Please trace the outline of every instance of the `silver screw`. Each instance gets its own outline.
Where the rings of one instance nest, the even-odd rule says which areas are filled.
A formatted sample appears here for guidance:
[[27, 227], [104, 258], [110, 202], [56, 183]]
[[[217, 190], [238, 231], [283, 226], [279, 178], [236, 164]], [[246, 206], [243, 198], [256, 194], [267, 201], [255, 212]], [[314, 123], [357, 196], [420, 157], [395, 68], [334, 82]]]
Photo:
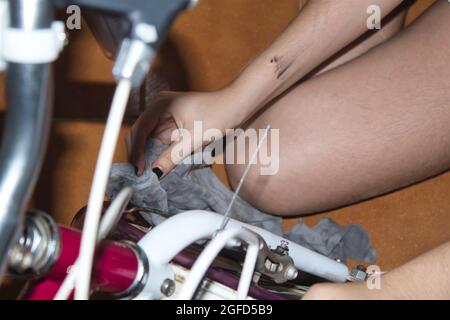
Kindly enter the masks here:
[[290, 266], [286, 271], [286, 278], [289, 280], [293, 280], [297, 278], [298, 274], [298, 270], [294, 267]]
[[161, 287], [161, 292], [167, 297], [169, 297], [173, 295], [175, 291], [176, 286], [174, 281], [171, 279], [165, 279], [162, 284]]
[[158, 39], [158, 33], [155, 27], [155, 26], [144, 23], [139, 23], [136, 27], [135, 33], [141, 40], [148, 44], [156, 42]]
[[280, 244], [280, 246], [279, 244], [275, 250], [275, 252], [281, 255], [288, 255], [289, 251], [289, 243], [286, 241], [282, 240]]

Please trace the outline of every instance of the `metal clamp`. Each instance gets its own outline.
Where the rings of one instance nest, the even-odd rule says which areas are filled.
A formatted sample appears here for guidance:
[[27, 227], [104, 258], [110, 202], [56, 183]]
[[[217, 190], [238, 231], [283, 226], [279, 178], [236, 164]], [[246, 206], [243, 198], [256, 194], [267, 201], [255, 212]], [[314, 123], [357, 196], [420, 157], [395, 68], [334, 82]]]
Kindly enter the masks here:
[[134, 281], [128, 289], [120, 293], [114, 294], [111, 296], [115, 299], [130, 300], [134, 298], [143, 290], [148, 279], [149, 271], [149, 263], [146, 255], [142, 248], [135, 243], [127, 240], [120, 241], [120, 242], [131, 248], [135, 252], [138, 262], [138, 270]]
[[44, 212], [36, 210], [30, 210], [27, 214], [24, 230], [17, 245], [10, 249], [8, 256], [8, 265], [11, 271], [16, 274], [21, 274], [30, 273], [34, 275], [40, 275], [46, 273], [58, 259], [61, 249], [59, 232], [56, 224], [52, 218]]
[[113, 69], [113, 75], [116, 80], [127, 79], [131, 81], [133, 87], [137, 87], [141, 84], [149, 70], [150, 66], [150, 61], [154, 54], [153, 49], [141, 40], [124, 39], [121, 46], [120, 50]]
[[7, 28], [4, 30], [3, 37], [2, 50], [1, 54], [4, 60], [8, 62], [31, 64], [49, 63], [55, 61], [58, 57], [64, 46], [66, 40], [65, 27], [63, 22], [59, 21], [54, 21], [49, 29], [32, 29], [30, 30], [18, 28]]
[[256, 271], [269, 277], [276, 283], [279, 284], [284, 283], [288, 281], [296, 279], [298, 275], [298, 271], [293, 260], [289, 255], [289, 250], [288, 243], [284, 240], [275, 250], [271, 250], [267, 245], [264, 240], [261, 239], [260, 244], [261, 242], [260, 254], [259, 254], [256, 266]]

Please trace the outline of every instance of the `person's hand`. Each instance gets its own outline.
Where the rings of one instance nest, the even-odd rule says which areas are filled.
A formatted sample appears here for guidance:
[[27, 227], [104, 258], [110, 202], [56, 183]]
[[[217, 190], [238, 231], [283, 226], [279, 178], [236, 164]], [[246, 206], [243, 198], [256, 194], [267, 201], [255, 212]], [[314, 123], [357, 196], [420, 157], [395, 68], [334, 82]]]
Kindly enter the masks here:
[[[206, 129], [215, 129], [221, 136], [225, 134], [225, 130], [233, 127], [239, 124], [239, 120], [236, 97], [230, 92], [225, 89], [220, 91], [208, 93], [190, 93], [162, 92], [143, 113], [132, 127], [127, 138], [128, 155], [130, 163], [135, 166], [137, 175], [142, 175], [147, 165], [144, 152], [146, 141], [150, 136], [170, 146], [152, 163], [152, 169], [160, 178], [168, 173], [180, 162], [192, 153], [211, 141], [203, 137], [203, 133]], [[200, 121], [203, 132], [198, 132], [194, 136], [194, 123]]]

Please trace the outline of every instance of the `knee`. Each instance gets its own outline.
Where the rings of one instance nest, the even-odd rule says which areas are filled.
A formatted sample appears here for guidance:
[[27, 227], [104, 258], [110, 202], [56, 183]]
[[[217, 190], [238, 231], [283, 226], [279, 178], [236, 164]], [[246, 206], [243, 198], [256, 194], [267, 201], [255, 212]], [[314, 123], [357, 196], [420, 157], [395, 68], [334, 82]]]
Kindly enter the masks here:
[[[281, 174], [271, 175], [261, 175], [261, 165], [255, 164], [250, 170], [239, 192], [239, 197], [254, 207], [263, 212], [278, 216], [287, 216], [300, 215], [307, 212], [311, 209], [298, 204], [293, 198], [292, 192], [286, 190], [286, 179]], [[231, 188], [235, 191], [245, 170], [245, 165], [227, 165], [226, 169]], [[298, 185], [296, 190], [301, 192], [298, 188], [302, 186]], [[308, 206], [308, 201], [304, 203]]]
[[[269, 201], [270, 198], [277, 193], [272, 188], [271, 177], [265, 176], [267, 177], [261, 176], [258, 172], [260, 168], [256, 163], [250, 170], [239, 192], [239, 197], [259, 210], [277, 215], [284, 215], [280, 211], [276, 201]], [[227, 174], [232, 190], [235, 191], [245, 170], [245, 165], [231, 164], [226, 165]]]
[[[256, 162], [252, 164], [239, 193], [240, 198], [262, 211], [283, 216], [284, 212], [280, 211], [281, 205], [280, 201], [275, 199], [280, 192], [277, 186], [281, 178], [279, 173], [280, 163], [278, 146], [279, 142], [277, 136], [270, 132], [258, 153]], [[249, 128], [236, 139], [226, 145], [226, 169], [229, 182], [232, 189], [236, 190], [249, 162], [252, 157], [261, 138], [264, 127], [254, 123], [252, 128]]]

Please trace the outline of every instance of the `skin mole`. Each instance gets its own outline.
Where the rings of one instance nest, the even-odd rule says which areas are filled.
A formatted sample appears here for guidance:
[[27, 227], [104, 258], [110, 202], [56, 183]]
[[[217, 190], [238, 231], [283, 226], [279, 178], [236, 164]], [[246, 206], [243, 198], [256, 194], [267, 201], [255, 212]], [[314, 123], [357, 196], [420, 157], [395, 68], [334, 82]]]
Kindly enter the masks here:
[[272, 58], [270, 62], [273, 63], [277, 63], [283, 58], [276, 56]]

